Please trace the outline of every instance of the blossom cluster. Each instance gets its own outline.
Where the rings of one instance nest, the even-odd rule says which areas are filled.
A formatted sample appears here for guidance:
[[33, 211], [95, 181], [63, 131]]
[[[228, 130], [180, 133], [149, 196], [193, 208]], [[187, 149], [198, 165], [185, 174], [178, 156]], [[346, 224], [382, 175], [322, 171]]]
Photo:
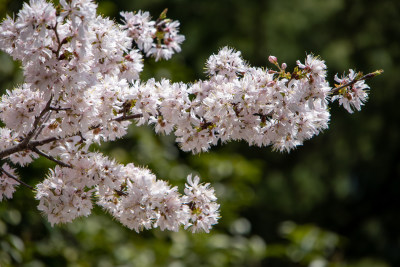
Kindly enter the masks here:
[[212, 55], [207, 62], [208, 80], [200, 81], [188, 85], [183, 83], [172, 83], [166, 79], [159, 82], [152, 80], [142, 83], [137, 81], [131, 88], [135, 105], [130, 111], [134, 113], [142, 113], [146, 111], [140, 119], [138, 124], [145, 123], [155, 124], [155, 131], [167, 134], [174, 130], [178, 142], [183, 150], [196, 153], [207, 150], [219, 141], [226, 142], [232, 140], [244, 140], [253, 145], [264, 146], [272, 144], [275, 149], [288, 151], [314, 135], [327, 128], [330, 115], [328, 111], [328, 98], [331, 89], [326, 80], [326, 67], [324, 62], [311, 56], [307, 58], [305, 65], [299, 63], [300, 68], [304, 69], [302, 78], [298, 79], [281, 78], [277, 75], [264, 69], [247, 66], [238, 52], [225, 46], [217, 55]]
[[140, 50], [144, 52], [147, 56], [153, 56], [157, 62], [160, 59], [170, 59], [175, 52], [180, 52], [181, 50], [180, 44], [185, 40], [184, 36], [179, 34], [179, 27], [180, 23], [166, 18], [166, 14], [167, 10], [165, 10], [156, 21], [152, 21], [149, 12], [144, 12], [140, 11], [136, 13], [130, 12], [121, 12], [121, 15], [124, 19], [123, 29], [126, 29], [129, 37], [133, 38]]
[[[30, 0], [14, 18], [8, 17], [0, 25], [0, 48], [22, 63], [24, 83], [13, 90], [7, 90], [0, 100], [0, 119], [5, 125], [0, 131], [0, 159], [8, 159], [14, 164], [24, 166], [41, 156], [58, 163], [35, 189], [40, 210], [52, 225], [69, 222], [77, 217], [90, 215], [93, 203], [101, 206], [127, 227], [138, 231], [155, 227], [176, 231], [182, 226], [193, 231], [209, 231], [219, 218], [219, 207], [214, 190], [209, 184], [201, 184], [199, 178], [189, 175], [183, 196], [165, 181], [159, 180], [147, 169], [136, 167], [132, 164], [122, 165], [98, 153], [88, 152], [91, 145], [123, 137], [131, 123], [154, 125], [156, 133], [167, 134], [174, 133], [182, 150], [197, 153], [208, 150], [212, 145], [233, 140], [244, 140], [251, 145], [264, 146], [271, 145], [278, 151], [289, 151], [328, 127], [330, 116], [328, 105], [330, 100], [336, 100], [351, 112], [351, 107], [358, 109], [365, 102], [367, 86], [360, 75], [351, 70], [348, 77], [336, 78], [338, 85], [333, 90], [326, 79], [326, 66], [324, 61], [310, 54], [303, 63], [299, 62], [292, 73], [286, 71], [287, 65], [270, 56], [269, 60], [278, 70], [250, 66], [242, 59], [241, 53], [226, 46], [206, 61], [207, 79], [189, 83], [174, 83], [166, 79], [141, 81], [140, 74], [143, 69], [143, 58], [168, 59], [179, 50], [184, 37], [178, 33], [179, 22], [167, 19], [165, 10], [156, 21], [152, 21], [148, 12], [122, 12], [123, 25], [108, 18], [96, 15], [96, 4], [91, 0], [60, 0], [57, 6], [42, 0]], [[11, 197], [18, 179], [13, 170], [6, 163], [1, 170], [0, 196]]]
[[219, 206], [216, 202], [214, 190], [207, 185], [200, 185], [198, 176], [193, 180], [189, 175], [184, 197], [179, 194], [176, 187], [172, 187], [162, 180], [158, 180], [149, 170], [136, 167], [132, 164], [124, 165], [117, 163], [98, 153], [86, 153], [80, 152], [72, 158], [67, 154], [61, 157], [66, 163], [71, 164], [72, 168], [56, 166], [44, 181], [38, 184], [36, 197], [39, 201], [38, 209], [44, 213], [52, 225], [59, 223], [67, 223], [80, 216], [87, 216], [91, 213], [93, 196], [96, 203], [105, 209], [124, 225], [137, 231], [158, 227], [162, 230], [178, 231], [182, 224], [185, 228], [191, 227], [193, 233], [200, 230], [208, 232], [212, 225], [216, 223], [219, 215]]

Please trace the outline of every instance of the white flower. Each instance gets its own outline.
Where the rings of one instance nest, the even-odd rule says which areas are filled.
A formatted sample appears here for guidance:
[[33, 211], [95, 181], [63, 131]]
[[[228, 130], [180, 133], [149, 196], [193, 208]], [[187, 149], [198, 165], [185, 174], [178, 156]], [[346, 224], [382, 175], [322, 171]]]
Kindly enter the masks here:
[[21, 166], [25, 166], [32, 162], [32, 161], [40, 156], [29, 150], [23, 150], [25, 151], [17, 152], [9, 156], [9, 159], [15, 164], [17, 164]]
[[326, 68], [327, 68], [324, 61], [319, 59], [319, 57], [315, 57], [314, 55], [310, 54], [308, 54], [304, 64], [302, 64], [298, 59], [297, 64], [301, 69], [305, 69], [309, 71], [317, 76], [324, 77], [326, 76]]
[[0, 150], [4, 150], [18, 143], [18, 134], [15, 132], [7, 128], [0, 128]]
[[18, 42], [19, 36], [19, 30], [18, 30], [14, 20], [11, 17], [7, 16], [3, 21], [0, 26], [0, 49], [13, 56], [14, 56], [14, 58], [14, 59], [19, 58], [14, 54], [15, 46], [16, 42]]
[[[15, 187], [19, 185], [19, 183], [15, 180], [11, 178], [5, 173], [0, 170], [1, 175], [0, 176], [0, 202], [5, 198], [11, 199], [13, 194], [15, 191]], [[3, 170], [10, 174], [14, 176], [16, 176], [15, 171], [14, 169], [10, 167], [7, 163], [4, 163], [2, 167]]]

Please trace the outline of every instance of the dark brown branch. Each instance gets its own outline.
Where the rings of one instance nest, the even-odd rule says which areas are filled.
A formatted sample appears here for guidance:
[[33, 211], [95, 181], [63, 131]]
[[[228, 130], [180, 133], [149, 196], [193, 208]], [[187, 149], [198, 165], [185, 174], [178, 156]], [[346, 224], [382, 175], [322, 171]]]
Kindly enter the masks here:
[[0, 166], [0, 172], [2, 172], [8, 176], [10, 178], [25, 186], [30, 189], [34, 191], [36, 191], [33, 187], [27, 184], [10, 173], [6, 171], [2, 168]]
[[338, 93], [339, 91], [340, 90], [344, 88], [352, 85], [359, 81], [364, 80], [371, 78], [372, 78], [383, 73], [383, 70], [378, 70], [376, 71], [365, 75], [360, 78], [356, 78], [349, 82], [333, 89], [331, 90], [331, 94], [334, 95]]
[[24, 138], [20, 143], [13, 147], [0, 151], [0, 159], [8, 156], [14, 153], [27, 149], [31, 139], [32, 139], [42, 118], [49, 110], [50, 104], [52, 100], [53, 96], [52, 94], [51, 96], [47, 103], [45, 107], [39, 115], [39, 116], [35, 117], [34, 123], [33, 124], [32, 129]]
[[36, 147], [33, 147], [31, 150], [36, 153], [54, 162], [63, 167], [72, 168], [72, 166], [59, 160], [58, 160], [55, 158], [41, 151]]
[[31, 141], [27, 147], [30, 149], [34, 147], [41, 146], [55, 141], [62, 140], [60, 139], [71, 137], [75, 135], [70, 135], [72, 136], [64, 137], [52, 137], [41, 140], [39, 140]]
[[60, 108], [52, 107], [53, 106], [49, 107], [50, 110], [57, 111], [65, 111], [70, 110], [72, 109], [68, 107], [64, 108]]
[[135, 119], [143, 117], [143, 114], [134, 114], [130, 115], [123, 115], [123, 116], [112, 119], [113, 121], [117, 121], [119, 122], [128, 120], [133, 119]]
[[58, 23], [57, 22], [53, 28], [52, 26], [52, 30], [54, 31], [56, 38], [58, 46], [56, 51], [53, 51], [56, 55], [57, 58], [59, 58], [59, 54], [62, 46], [63, 44], [67, 43], [67, 39], [63, 39], [61, 42], [57, 29], [57, 27]]
[[[82, 134], [80, 131], [64, 137], [52, 137], [41, 140], [36, 140], [30, 141], [34, 134], [34, 130], [37, 126], [40, 120], [47, 111], [49, 111], [50, 106], [51, 98], [42, 112], [35, 120], [34, 125], [34, 129], [26, 136], [22, 142], [10, 148], [0, 151], [0, 159], [8, 156], [15, 153], [28, 149], [34, 152], [34, 148], [56, 141], [63, 139], [68, 138], [75, 136], [81, 136]], [[134, 114], [132, 115], [127, 115], [118, 117], [111, 120], [119, 122], [143, 117], [143, 114]], [[94, 130], [99, 128], [103, 125], [97, 124], [99, 125], [94, 125], [89, 128], [89, 130]]]
[[10, 148], [4, 150], [0, 152], [0, 159], [3, 158], [4, 158], [10, 155], [23, 150], [26, 149], [26, 144], [25, 146], [21, 146], [21, 142], [20, 144], [14, 146]]

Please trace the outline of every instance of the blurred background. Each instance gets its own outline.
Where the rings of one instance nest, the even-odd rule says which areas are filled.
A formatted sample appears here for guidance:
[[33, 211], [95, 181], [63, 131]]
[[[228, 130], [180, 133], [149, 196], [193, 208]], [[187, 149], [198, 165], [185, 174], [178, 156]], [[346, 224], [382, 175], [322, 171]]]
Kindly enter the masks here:
[[[174, 136], [157, 136], [151, 127], [132, 127], [125, 139], [103, 145], [101, 150], [123, 163], [133, 162], [139, 166], [148, 166], [157, 176], [183, 189], [185, 178], [190, 173], [198, 174], [215, 187], [221, 206], [221, 219], [210, 234], [192, 234], [183, 230], [176, 233], [153, 230], [140, 233], [128, 230], [97, 207], [89, 217], [77, 219], [72, 223], [52, 228], [37, 210], [33, 193], [21, 186], [11, 200], [0, 202], [0, 266], [210, 266], [308, 266], [312, 267], [371, 266], [400, 266], [400, 143], [400, 110], [395, 102], [400, 100], [400, 2], [396, 0], [289, 0], [285, 1], [261, 0], [202, 0], [119, 0], [115, 1], [99, 1], [99, 12], [120, 22], [119, 11], [149, 10], [154, 19], [167, 7], [169, 18], [181, 21], [181, 31], [186, 37], [181, 53], [176, 55], [169, 61], [157, 62], [146, 60], [142, 79], [167, 77], [175, 81], [189, 82], [205, 78], [204, 65], [207, 58], [226, 44], [242, 52], [243, 57], [254, 66], [269, 66], [267, 56], [273, 55], [293, 69], [296, 59], [303, 61], [306, 54], [312, 52], [326, 61], [330, 78], [351, 68], [367, 72], [384, 69], [384, 74], [367, 82], [371, 87], [370, 99], [362, 111], [351, 115], [334, 103], [331, 108], [332, 116], [329, 129], [289, 154], [274, 152], [268, 147], [263, 148], [251, 147], [244, 143], [234, 142], [214, 148], [208, 153], [194, 155], [180, 151], [174, 142]], [[0, 88], [3, 92], [23, 81], [19, 65], [4, 53], [0, 53]], [[28, 168], [21, 169], [19, 173], [27, 183], [34, 185], [44, 177], [52, 163], [40, 158]], [[16, 13], [22, 7], [22, 0], [0, 0], [0, 18]]]

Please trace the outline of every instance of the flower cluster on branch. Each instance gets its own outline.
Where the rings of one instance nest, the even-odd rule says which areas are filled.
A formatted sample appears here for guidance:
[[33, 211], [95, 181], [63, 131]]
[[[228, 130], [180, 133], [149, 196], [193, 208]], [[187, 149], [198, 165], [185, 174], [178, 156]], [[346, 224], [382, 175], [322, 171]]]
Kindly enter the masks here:
[[[98, 153], [90, 152], [90, 145], [123, 137], [131, 123], [153, 125], [157, 133], [168, 134], [173, 133], [182, 150], [197, 153], [207, 150], [213, 145], [233, 140], [244, 140], [251, 145], [270, 146], [279, 151], [289, 151], [328, 127], [330, 116], [328, 103], [337, 99], [350, 113], [354, 107], [358, 111], [367, 98], [365, 79], [378, 75], [379, 71], [365, 76], [352, 70], [348, 76], [334, 79], [339, 83], [333, 89], [327, 81], [325, 61], [309, 54], [304, 63], [298, 62], [293, 72], [287, 72], [285, 63], [279, 64], [275, 56], [268, 57], [277, 70], [251, 66], [243, 60], [240, 53], [226, 46], [206, 61], [207, 79], [189, 83], [174, 83], [166, 79], [142, 81], [138, 78], [143, 68], [143, 58], [168, 59], [179, 50], [185, 36], [179, 35], [179, 22], [168, 19], [165, 11], [153, 22], [148, 12], [122, 12], [123, 24], [119, 24], [108, 18], [96, 15], [96, 4], [90, 0], [60, 0], [57, 6], [42, 0], [32, 0], [23, 6], [16, 18], [7, 17], [0, 25], [0, 48], [23, 64], [24, 83], [2, 96], [0, 103], [0, 118], [6, 127], [0, 128], [0, 158], [24, 167], [40, 155], [58, 164], [35, 189], [40, 211], [46, 216], [51, 224], [71, 222], [76, 217], [89, 215], [94, 201], [127, 227], [138, 231], [155, 227], [177, 231], [181, 225], [194, 231], [209, 231], [219, 218], [219, 210], [214, 191], [209, 184], [201, 184], [199, 178], [190, 175], [183, 194], [166, 182], [158, 179], [147, 169], [136, 167], [132, 164], [122, 165]], [[29, 186], [17, 177], [13, 168], [5, 162], [0, 170], [0, 198], [11, 198], [17, 184]]]

